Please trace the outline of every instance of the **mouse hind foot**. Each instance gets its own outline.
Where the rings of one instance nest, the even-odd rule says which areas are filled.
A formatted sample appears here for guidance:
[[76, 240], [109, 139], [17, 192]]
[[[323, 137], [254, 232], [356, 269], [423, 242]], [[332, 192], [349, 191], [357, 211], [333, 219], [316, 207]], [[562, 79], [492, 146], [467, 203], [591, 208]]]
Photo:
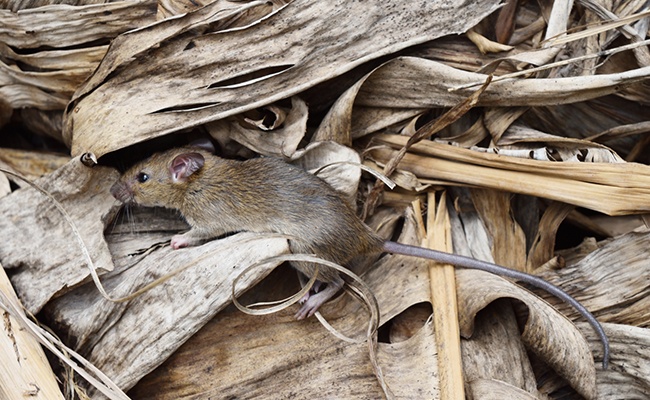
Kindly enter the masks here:
[[326, 287], [323, 290], [313, 294], [311, 292], [306, 294], [300, 301], [302, 305], [298, 312], [294, 315], [297, 320], [302, 320], [311, 316], [317, 312], [320, 307], [334, 296], [340, 290], [343, 285], [343, 281], [341, 280], [338, 282], [328, 282]]

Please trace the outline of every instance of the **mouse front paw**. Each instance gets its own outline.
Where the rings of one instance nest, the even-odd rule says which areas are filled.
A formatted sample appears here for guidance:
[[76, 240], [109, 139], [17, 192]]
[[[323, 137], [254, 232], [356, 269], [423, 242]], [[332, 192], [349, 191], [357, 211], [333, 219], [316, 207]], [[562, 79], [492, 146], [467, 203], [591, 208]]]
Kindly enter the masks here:
[[173, 236], [170, 244], [172, 248], [176, 250], [182, 248], [195, 246], [201, 243], [201, 240], [194, 237], [190, 236], [186, 234], [182, 234]]

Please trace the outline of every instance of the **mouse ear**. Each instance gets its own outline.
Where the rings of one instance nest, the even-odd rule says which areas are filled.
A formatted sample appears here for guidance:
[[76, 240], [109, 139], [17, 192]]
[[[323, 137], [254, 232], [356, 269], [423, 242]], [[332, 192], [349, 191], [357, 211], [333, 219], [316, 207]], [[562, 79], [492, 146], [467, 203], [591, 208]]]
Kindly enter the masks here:
[[205, 160], [202, 154], [198, 153], [184, 153], [175, 157], [169, 168], [173, 182], [184, 182], [194, 173], [202, 168]]

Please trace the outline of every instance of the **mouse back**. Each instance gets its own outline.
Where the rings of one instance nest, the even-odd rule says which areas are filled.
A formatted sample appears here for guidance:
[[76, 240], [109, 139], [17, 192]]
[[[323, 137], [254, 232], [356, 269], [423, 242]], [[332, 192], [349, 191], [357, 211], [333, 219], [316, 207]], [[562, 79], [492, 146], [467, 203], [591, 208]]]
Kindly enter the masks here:
[[270, 208], [262, 213], [273, 215], [275, 210], [276, 216], [267, 222], [273, 230], [296, 236], [296, 240], [291, 241], [292, 252], [314, 253], [333, 262], [346, 263], [358, 255], [378, 252], [383, 242], [358, 217], [355, 209], [345, 196], [321, 179], [297, 167], [275, 158], [249, 160], [251, 170], [265, 170], [271, 179], [266, 183], [260, 182], [260, 186], [268, 186], [265, 190], [266, 195], [264, 204]]

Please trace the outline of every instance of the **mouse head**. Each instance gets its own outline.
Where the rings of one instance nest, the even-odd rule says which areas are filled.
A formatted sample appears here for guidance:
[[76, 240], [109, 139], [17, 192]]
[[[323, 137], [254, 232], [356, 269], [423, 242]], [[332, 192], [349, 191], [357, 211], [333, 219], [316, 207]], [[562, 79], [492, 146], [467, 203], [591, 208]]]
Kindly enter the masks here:
[[151, 157], [135, 165], [125, 172], [121, 177], [110, 189], [112, 195], [118, 200], [124, 203], [134, 203], [146, 206], [161, 206], [171, 208], [179, 208], [186, 190], [193, 179], [205, 164], [205, 157], [202, 152], [186, 148], [184, 149], [176, 149], [161, 153], [155, 154]]

